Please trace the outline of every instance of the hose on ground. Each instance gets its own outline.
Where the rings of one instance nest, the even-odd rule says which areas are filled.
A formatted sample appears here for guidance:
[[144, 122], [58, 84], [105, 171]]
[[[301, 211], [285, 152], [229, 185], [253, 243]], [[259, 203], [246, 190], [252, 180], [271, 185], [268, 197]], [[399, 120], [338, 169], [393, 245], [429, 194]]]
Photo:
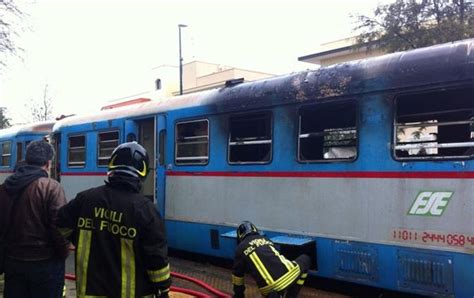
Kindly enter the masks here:
[[208, 284], [198, 279], [190, 277], [186, 275], [175, 272], [170, 273], [174, 277], [189, 281], [196, 284], [215, 295], [216, 297], [223, 298], [230, 298], [231, 296], [218, 290], [214, 288]]
[[[196, 278], [193, 278], [183, 274], [174, 272], [171, 272], [171, 275], [176, 278], [182, 279], [193, 283], [203, 288], [211, 293], [217, 297], [222, 298], [230, 298], [231, 296], [218, 290], [214, 288], [208, 284]], [[196, 291], [179, 287], [171, 286], [171, 291], [178, 292], [200, 298], [210, 298], [214, 296], [212, 296]], [[75, 281], [77, 277], [73, 274], [65, 274], [65, 280]]]

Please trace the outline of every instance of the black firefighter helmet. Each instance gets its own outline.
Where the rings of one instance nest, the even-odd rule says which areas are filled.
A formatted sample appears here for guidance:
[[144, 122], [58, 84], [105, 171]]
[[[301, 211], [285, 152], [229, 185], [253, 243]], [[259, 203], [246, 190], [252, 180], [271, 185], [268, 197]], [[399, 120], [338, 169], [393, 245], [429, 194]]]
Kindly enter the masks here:
[[249, 221], [244, 221], [238, 226], [237, 231], [237, 241], [240, 243], [246, 236], [254, 234], [259, 234], [259, 232], [255, 225]]
[[142, 179], [145, 179], [148, 173], [149, 169], [149, 160], [148, 155], [145, 149], [140, 145], [136, 142], [128, 142], [121, 144], [115, 148], [110, 157], [108, 165], [108, 175], [115, 173], [119, 173], [128, 175]]

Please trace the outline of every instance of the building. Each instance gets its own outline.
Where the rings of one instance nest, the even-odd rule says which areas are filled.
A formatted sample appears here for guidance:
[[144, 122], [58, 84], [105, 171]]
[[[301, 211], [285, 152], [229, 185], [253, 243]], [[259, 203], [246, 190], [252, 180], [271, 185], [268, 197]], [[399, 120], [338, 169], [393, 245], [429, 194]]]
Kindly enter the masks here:
[[[234, 79], [242, 78], [246, 81], [252, 81], [272, 77], [272, 74], [256, 71], [247, 70], [219, 64], [197, 61], [183, 64], [183, 94], [191, 93], [216, 88], [223, 87], [226, 81]], [[161, 96], [174, 96], [179, 95], [179, 69], [177, 66], [163, 65], [152, 69], [152, 75], [155, 79], [155, 88]]]
[[[205, 90], [223, 87], [228, 80], [239, 79], [243, 78], [245, 82], [262, 79], [274, 76], [273, 74], [242, 69], [224, 65], [199, 61], [193, 61], [183, 65], [183, 94], [187, 94]], [[142, 102], [180, 95], [179, 94], [179, 67], [172, 65], [162, 65], [151, 69], [151, 73], [147, 76], [150, 78], [150, 87], [154, 83], [150, 90], [120, 98], [111, 100], [105, 105], [100, 108], [103, 110], [110, 109]]]
[[321, 44], [320, 50], [313, 54], [305, 55], [307, 56], [298, 57], [298, 61], [306, 62], [322, 66], [326, 66], [339, 63], [355, 60], [363, 59], [371, 57], [379, 56], [385, 54], [385, 52], [377, 48], [373, 48], [369, 51], [366, 46], [358, 49], [354, 48], [354, 45], [356, 41], [356, 37], [350, 37], [342, 39]]

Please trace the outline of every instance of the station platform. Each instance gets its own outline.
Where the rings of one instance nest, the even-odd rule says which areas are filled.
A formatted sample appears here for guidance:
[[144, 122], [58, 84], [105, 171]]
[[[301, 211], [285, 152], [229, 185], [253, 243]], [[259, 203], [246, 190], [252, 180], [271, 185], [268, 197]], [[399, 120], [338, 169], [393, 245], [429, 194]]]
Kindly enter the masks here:
[[[174, 257], [170, 257], [170, 265], [172, 271], [201, 281], [222, 292], [228, 294], [230, 298], [232, 295], [231, 270], [227, 268], [210, 264], [208, 262], [200, 260], [192, 260]], [[304, 287], [300, 293], [299, 297], [339, 298], [350, 297], [339, 294], [325, 291], [310, 287]], [[197, 291], [212, 297], [216, 297], [212, 293], [207, 291], [201, 287], [191, 282], [177, 278], [173, 278], [173, 286]], [[261, 297], [254, 281], [250, 276], [246, 276], [246, 297]], [[67, 292], [67, 297], [70, 298], [76, 297], [76, 289], [74, 281], [66, 280]], [[66, 265], [66, 272], [70, 274], [74, 274], [74, 258], [72, 254], [67, 260]], [[186, 298], [195, 296], [175, 292], [171, 292], [169, 297], [176, 298]], [[0, 276], [0, 298], [3, 298], [3, 276]]]
[[[175, 257], [170, 257], [170, 266], [172, 271], [201, 281], [224, 293], [228, 294], [230, 298], [232, 295], [231, 270], [226, 268], [210, 264], [204, 261], [198, 260], [192, 260]], [[299, 297], [339, 298], [348, 297], [340, 294], [328, 292], [309, 287], [304, 287], [300, 293]], [[183, 288], [194, 290], [209, 295], [211, 298], [216, 296], [191, 282], [173, 277], [173, 286]], [[258, 288], [253, 280], [250, 276], [246, 276], [246, 289], [245, 293], [246, 297], [261, 297], [259, 293]], [[75, 283], [71, 281], [67, 281], [68, 297], [76, 297], [75, 287]], [[73, 258], [71, 255], [68, 259], [66, 269], [67, 273], [74, 273], [74, 265]], [[194, 297], [193, 296], [180, 293], [172, 292], [169, 297], [178, 298]]]

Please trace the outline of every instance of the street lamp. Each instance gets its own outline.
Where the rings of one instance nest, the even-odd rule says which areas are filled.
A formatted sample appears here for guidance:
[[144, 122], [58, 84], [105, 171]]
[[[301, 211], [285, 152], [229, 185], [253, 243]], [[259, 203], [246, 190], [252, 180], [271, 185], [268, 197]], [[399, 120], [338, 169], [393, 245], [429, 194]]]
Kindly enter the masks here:
[[179, 38], [179, 77], [180, 91], [180, 95], [184, 94], [183, 93], [183, 81], [182, 74], [183, 76], [182, 63], [183, 59], [182, 58], [181, 39], [181, 28], [185, 28], [188, 26], [183, 24], [178, 24]]

